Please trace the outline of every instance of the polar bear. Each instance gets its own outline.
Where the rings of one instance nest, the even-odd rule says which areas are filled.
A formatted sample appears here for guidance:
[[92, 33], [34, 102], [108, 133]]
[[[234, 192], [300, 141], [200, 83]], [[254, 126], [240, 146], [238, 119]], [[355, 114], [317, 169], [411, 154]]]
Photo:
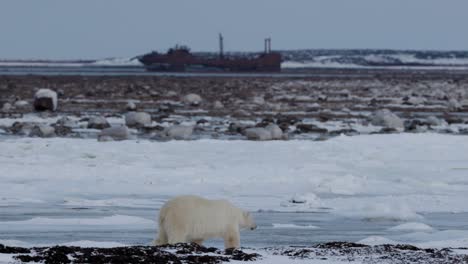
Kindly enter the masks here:
[[188, 243], [192, 242], [202, 245], [203, 241], [210, 238], [223, 238], [225, 248], [236, 248], [240, 247], [240, 239], [239, 228], [248, 228], [253, 230], [257, 227], [250, 213], [242, 210], [226, 200], [210, 200], [197, 196], [188, 195], [176, 197], [170, 200], [161, 208], [159, 216], [159, 231], [158, 237], [152, 244], [159, 245], [181, 243]]

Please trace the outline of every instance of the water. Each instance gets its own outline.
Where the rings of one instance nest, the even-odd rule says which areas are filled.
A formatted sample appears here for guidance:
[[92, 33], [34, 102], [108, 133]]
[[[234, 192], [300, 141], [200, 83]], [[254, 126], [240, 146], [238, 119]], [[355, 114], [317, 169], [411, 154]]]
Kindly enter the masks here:
[[[127, 215], [140, 217], [156, 221], [157, 213], [156, 209], [151, 208], [107, 207], [73, 207], [54, 204], [39, 206], [32, 204], [19, 206], [6, 206], [0, 207], [0, 240], [17, 240], [34, 245], [53, 244], [84, 240], [107, 242], [117, 242], [132, 245], [148, 245], [154, 239], [156, 232], [156, 225], [115, 225], [110, 223], [106, 225], [37, 225], [33, 227], [1, 224], [6, 221], [20, 221], [38, 217], [53, 218], [100, 218], [113, 215]], [[379, 220], [371, 221], [362, 219], [340, 217], [327, 212], [297, 213], [269, 212], [253, 212], [259, 228], [255, 231], [243, 230], [241, 236], [242, 245], [248, 247], [295, 246], [306, 246], [321, 242], [338, 241], [345, 241], [356, 242], [370, 236], [383, 236], [391, 239], [403, 235], [409, 231], [389, 231], [388, 229], [402, 223], [397, 221], [387, 220]], [[438, 230], [468, 230], [468, 213], [453, 214], [445, 213], [424, 214], [423, 222]], [[219, 239], [206, 241], [207, 246], [223, 247], [223, 241]], [[292, 224], [297, 226], [276, 227], [272, 224]]]

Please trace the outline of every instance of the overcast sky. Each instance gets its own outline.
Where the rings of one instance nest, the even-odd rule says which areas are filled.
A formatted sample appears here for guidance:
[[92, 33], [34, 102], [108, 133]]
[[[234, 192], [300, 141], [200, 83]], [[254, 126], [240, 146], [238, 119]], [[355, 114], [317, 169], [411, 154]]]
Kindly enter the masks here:
[[273, 49], [331, 48], [366, 48], [468, 50], [468, 0], [259, 0], [136, 0], [81, 0], [77, 1], [59, 0], [0, 0], [0, 58], [7, 59], [47, 58], [52, 59], [99, 58], [112, 57], [128, 57], [154, 50], [164, 51], [175, 44], [187, 44], [195, 51], [214, 51], [218, 49], [217, 32], [222, 32], [225, 39], [225, 50], [262, 50], [264, 37], [271, 36]]

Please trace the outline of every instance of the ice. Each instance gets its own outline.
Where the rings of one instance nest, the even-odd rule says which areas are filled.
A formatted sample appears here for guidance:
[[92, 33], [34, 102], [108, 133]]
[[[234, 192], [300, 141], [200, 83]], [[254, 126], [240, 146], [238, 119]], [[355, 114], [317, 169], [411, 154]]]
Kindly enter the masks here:
[[388, 230], [393, 231], [433, 231], [433, 228], [427, 224], [415, 222], [410, 222], [408, 223], [402, 224], [391, 228]]
[[135, 58], [106, 58], [108, 59], [104, 59], [98, 60], [90, 64], [92, 66], [144, 66]]
[[94, 241], [83, 240], [79, 241], [76, 241], [64, 243], [59, 244], [65, 246], [88, 247], [93, 247], [106, 248], [121, 247], [128, 246], [128, 245], [120, 243], [114, 242], [106, 242]]
[[[468, 181], [465, 168], [468, 161], [465, 154], [468, 144], [465, 137], [439, 134], [403, 134], [341, 136], [325, 141], [305, 141], [297, 140], [266, 142], [207, 140], [159, 142], [145, 140], [101, 143], [93, 139], [53, 138], [1, 138], [0, 158], [1, 206], [59, 208], [56, 216], [44, 215], [14, 217], [2, 220], [0, 229], [59, 230], [133, 230], [136, 225], [149, 238], [156, 229], [155, 219], [162, 204], [174, 195], [197, 194], [212, 199], [227, 199], [245, 210], [255, 211], [328, 213], [331, 219], [338, 218], [353, 223], [360, 222], [386, 223], [377, 234], [395, 241], [416, 243], [431, 242], [462, 243], [467, 236], [430, 237], [418, 234], [419, 240], [402, 237], [402, 233], [412, 232], [438, 234], [445, 230], [463, 229], [461, 225], [449, 227], [431, 222], [427, 214], [467, 214]], [[290, 222], [280, 218], [264, 222], [264, 226], [272, 227], [272, 223], [305, 226], [316, 226], [315, 222]], [[76, 210], [94, 210], [101, 215], [77, 217], [63, 214]], [[387, 230], [409, 222], [423, 223], [435, 229], [431, 231], [421, 230], [422, 226], [399, 226], [407, 230]], [[77, 240], [94, 240], [94, 238], [82, 237]], [[109, 208], [120, 210], [117, 216]], [[326, 230], [321, 221], [320, 230]]]
[[319, 227], [311, 225], [305, 225], [287, 224], [273, 223], [273, 228], [277, 228], [294, 229], [318, 229]]
[[6, 230], [10, 231], [14, 229], [25, 230], [36, 230], [40, 229], [55, 230], [61, 230], [69, 228], [78, 229], [98, 228], [103, 229], [113, 229], [123, 227], [127, 229], [135, 228], [145, 226], [149, 228], [156, 228], [156, 223], [154, 221], [139, 217], [122, 215], [114, 215], [98, 218], [55, 218], [37, 217], [26, 220], [14, 221], [5, 221], [1, 222], [0, 230]]
[[445, 248], [449, 247], [456, 248], [463, 248], [467, 246], [468, 240], [468, 231], [464, 230], [443, 230], [445, 231], [423, 232], [418, 232], [406, 233], [398, 235], [395, 235], [390, 238], [379, 236], [372, 236], [359, 241], [357, 242], [360, 243], [369, 245], [392, 244], [411, 244], [421, 248]]

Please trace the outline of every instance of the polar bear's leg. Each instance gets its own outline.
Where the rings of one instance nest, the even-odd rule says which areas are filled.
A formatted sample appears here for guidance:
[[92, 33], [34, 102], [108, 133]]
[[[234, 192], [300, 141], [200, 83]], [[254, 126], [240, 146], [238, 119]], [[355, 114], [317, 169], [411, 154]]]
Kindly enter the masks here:
[[153, 245], [157, 246], [162, 245], [168, 244], [168, 240], [166, 232], [163, 228], [161, 228], [158, 233], [158, 237], [153, 243]]
[[229, 228], [225, 235], [224, 240], [225, 248], [239, 248], [240, 246], [240, 236], [238, 227], [232, 227], [230, 228]]
[[204, 241], [203, 239], [196, 239], [198, 240], [193, 240], [190, 242], [195, 243], [202, 246]]
[[168, 244], [185, 243], [189, 242], [186, 238], [186, 232], [183, 230], [171, 230], [171, 232], [167, 233], [168, 243]]

